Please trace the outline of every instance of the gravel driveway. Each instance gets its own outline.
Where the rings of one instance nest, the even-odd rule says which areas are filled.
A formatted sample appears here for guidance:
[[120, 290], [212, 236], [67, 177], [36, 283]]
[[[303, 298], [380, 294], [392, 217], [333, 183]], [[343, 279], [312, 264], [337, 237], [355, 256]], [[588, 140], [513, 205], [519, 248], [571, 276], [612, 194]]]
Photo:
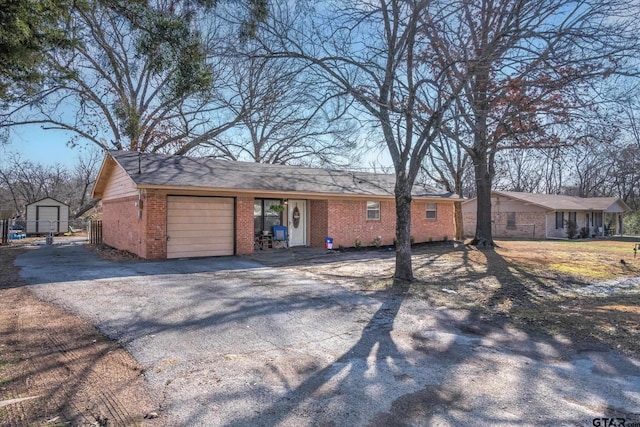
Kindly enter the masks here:
[[97, 258], [80, 245], [57, 245], [30, 251], [17, 260], [25, 280], [39, 297], [58, 304], [94, 323], [105, 333], [121, 342], [144, 367], [149, 384], [159, 398], [161, 418], [167, 425], [240, 426], [272, 425], [401, 426], [591, 426], [595, 417], [620, 417], [640, 424], [640, 361], [614, 353], [597, 351], [575, 352], [562, 340], [539, 342], [519, 331], [489, 326], [469, 318], [467, 312], [429, 306], [426, 302], [405, 298], [401, 292], [390, 294], [356, 294], [337, 283], [315, 281], [301, 272], [272, 268], [238, 257], [152, 262], [141, 261], [111, 262]]

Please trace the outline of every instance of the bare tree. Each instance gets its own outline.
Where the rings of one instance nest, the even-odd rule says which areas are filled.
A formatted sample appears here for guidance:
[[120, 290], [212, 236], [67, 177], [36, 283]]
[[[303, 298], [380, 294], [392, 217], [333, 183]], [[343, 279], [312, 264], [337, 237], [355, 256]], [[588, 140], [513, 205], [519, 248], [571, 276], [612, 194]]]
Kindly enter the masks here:
[[[71, 13], [70, 28], [79, 42], [70, 50], [48, 52], [46, 56], [49, 65], [63, 77], [53, 82], [27, 103], [17, 106], [4, 115], [1, 125], [8, 126], [39, 124], [45, 128], [71, 131], [78, 138], [90, 140], [102, 148], [147, 151], [166, 151], [185, 144], [195, 136], [204, 139], [214, 136], [233, 125], [237, 116], [223, 123], [212, 122], [212, 116], [221, 106], [215, 102], [219, 94], [211, 90], [215, 71], [207, 57], [213, 35], [206, 40], [191, 26], [182, 22], [186, 16], [192, 16], [193, 12], [186, 13], [181, 2], [172, 2], [166, 10], [141, 8], [135, 22], [125, 18], [112, 4], [93, 0], [86, 3], [75, 3]], [[155, 24], [151, 27], [140, 26], [149, 21]]]
[[[64, 189], [68, 182], [68, 171], [61, 165], [46, 166], [24, 160], [19, 154], [13, 153], [8, 155], [0, 168], [0, 178], [4, 187], [8, 189], [11, 194], [15, 212], [23, 212], [25, 205], [47, 197], [57, 198], [61, 196]], [[59, 200], [66, 203], [69, 200]]]
[[[462, 96], [456, 97], [456, 108], [452, 115], [464, 112], [461, 118], [472, 137], [460, 141], [473, 164], [477, 188], [478, 203], [476, 232], [473, 244], [492, 247], [490, 195], [495, 174], [496, 156], [501, 150], [554, 147], [579, 142], [585, 129], [567, 127], [579, 123], [575, 120], [587, 111], [593, 98], [589, 85], [593, 79], [604, 79], [613, 74], [629, 72], [629, 59], [637, 46], [637, 38], [631, 31], [632, 5], [617, 0], [597, 1], [542, 0], [534, 2], [523, 0], [467, 0], [449, 3], [449, 22], [456, 23], [456, 28], [432, 25], [436, 30], [427, 33], [432, 49], [424, 56], [435, 63], [451, 80], [467, 81]], [[450, 66], [451, 49], [464, 51], [464, 65]]]
[[501, 190], [507, 191], [528, 192], [540, 192], [542, 180], [542, 169], [547, 158], [541, 150], [512, 150], [500, 152], [496, 159], [496, 167], [495, 188]]
[[89, 150], [80, 154], [71, 174], [72, 188], [74, 198], [72, 205], [75, 218], [80, 216], [95, 205], [98, 201], [90, 199], [90, 194], [92, 187], [95, 182], [103, 156], [99, 150]]
[[248, 50], [247, 54], [237, 52], [230, 67], [233, 81], [226, 90], [234, 93], [226, 107], [240, 119], [237, 126], [226, 133], [201, 144], [198, 154], [220, 157], [236, 160], [249, 160], [261, 163], [323, 165], [349, 162], [354, 145], [350, 137], [354, 130], [345, 116], [345, 105], [322, 86], [322, 82], [309, 73], [304, 64], [294, 60], [282, 58], [278, 59], [269, 58], [258, 50]]
[[276, 9], [258, 36], [264, 43], [263, 47], [272, 58], [296, 59], [302, 61], [356, 103], [362, 121], [369, 121], [384, 136], [384, 142], [392, 160], [396, 176], [395, 191], [396, 213], [396, 255], [395, 278], [405, 280], [413, 280], [410, 239], [412, 189], [427, 151], [437, 135], [444, 114], [460, 90], [461, 83], [448, 80], [419, 56], [428, 49], [421, 34], [426, 24], [423, 18], [428, 15], [435, 23], [443, 17], [430, 1], [379, 0], [381, 1], [347, 3], [329, 2], [306, 9], [300, 4], [289, 10]]
[[[470, 164], [468, 155], [455, 140], [463, 134], [456, 130], [452, 130], [445, 126], [442, 135], [436, 139], [430, 148], [430, 151], [425, 162], [424, 170], [427, 176], [432, 180], [443, 187], [446, 191], [455, 193], [461, 196], [465, 195], [464, 184], [465, 171], [467, 170]], [[454, 217], [456, 240], [464, 240], [464, 227], [462, 209], [462, 202], [456, 202], [454, 205]]]
[[23, 214], [26, 205], [47, 197], [53, 198], [70, 206], [72, 212], [77, 212], [84, 206], [91, 207], [87, 199], [91, 187], [95, 181], [103, 154], [98, 150], [94, 149], [80, 153], [72, 170], [60, 164], [50, 165], [49, 166], [24, 160], [19, 154], [11, 153], [5, 157], [4, 161], [0, 166], [0, 199], [3, 205], [10, 204], [16, 213]]

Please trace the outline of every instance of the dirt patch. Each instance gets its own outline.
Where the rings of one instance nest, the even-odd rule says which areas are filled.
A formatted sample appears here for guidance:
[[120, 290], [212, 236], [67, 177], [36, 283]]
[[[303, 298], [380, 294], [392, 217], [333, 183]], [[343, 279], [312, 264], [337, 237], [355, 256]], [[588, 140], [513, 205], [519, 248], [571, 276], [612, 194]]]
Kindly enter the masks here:
[[66, 425], [83, 426], [102, 426], [159, 425], [156, 399], [147, 391], [141, 366], [119, 345], [98, 332], [92, 325], [36, 298], [25, 287], [18, 274], [18, 268], [13, 266], [16, 256], [29, 249], [25, 247], [0, 247], [0, 426]]
[[87, 245], [86, 248], [97, 256], [103, 259], [116, 262], [132, 260], [140, 260], [141, 258], [135, 254], [125, 250], [120, 250], [103, 244], [101, 245]]

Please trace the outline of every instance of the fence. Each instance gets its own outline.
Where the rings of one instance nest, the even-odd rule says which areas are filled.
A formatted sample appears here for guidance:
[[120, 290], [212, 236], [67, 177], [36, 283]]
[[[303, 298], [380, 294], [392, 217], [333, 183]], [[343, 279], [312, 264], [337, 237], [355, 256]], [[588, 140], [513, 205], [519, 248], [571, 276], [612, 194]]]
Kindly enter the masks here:
[[102, 220], [91, 220], [89, 230], [89, 238], [90, 244], [95, 245], [102, 245]]

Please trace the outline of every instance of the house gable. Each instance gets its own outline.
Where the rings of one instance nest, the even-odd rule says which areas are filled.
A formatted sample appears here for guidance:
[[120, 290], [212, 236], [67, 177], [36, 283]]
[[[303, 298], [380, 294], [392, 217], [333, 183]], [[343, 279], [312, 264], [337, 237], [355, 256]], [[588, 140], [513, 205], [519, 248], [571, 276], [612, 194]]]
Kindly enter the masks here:
[[31, 203], [26, 206], [28, 207], [32, 205], [39, 205], [58, 206], [64, 206], [68, 207], [68, 205], [53, 198], [50, 197], [46, 197]]
[[105, 201], [138, 195], [137, 185], [125, 170], [113, 160], [110, 156], [106, 156], [98, 175], [92, 194], [93, 198], [98, 198]]

